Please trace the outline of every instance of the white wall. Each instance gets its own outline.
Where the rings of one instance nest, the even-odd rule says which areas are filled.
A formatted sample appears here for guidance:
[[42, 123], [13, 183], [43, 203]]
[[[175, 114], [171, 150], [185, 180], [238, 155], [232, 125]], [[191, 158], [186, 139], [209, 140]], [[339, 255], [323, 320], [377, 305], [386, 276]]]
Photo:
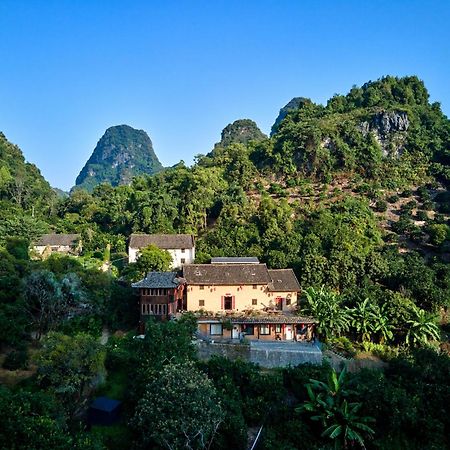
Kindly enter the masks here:
[[[191, 249], [185, 249], [183, 254], [182, 249], [166, 249], [171, 254], [172, 258], [172, 263], [171, 268], [179, 268], [183, 265], [181, 260], [184, 258], [185, 259], [184, 264], [190, 264], [194, 262], [195, 256], [195, 247]], [[139, 249], [129, 247], [129, 263], [136, 262], [137, 258], [139, 254]]]

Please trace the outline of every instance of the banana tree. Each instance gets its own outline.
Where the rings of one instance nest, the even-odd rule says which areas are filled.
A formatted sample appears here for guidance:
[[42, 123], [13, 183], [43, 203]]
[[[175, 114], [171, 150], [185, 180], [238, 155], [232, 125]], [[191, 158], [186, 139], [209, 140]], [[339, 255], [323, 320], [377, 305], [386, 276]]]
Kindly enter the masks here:
[[362, 416], [358, 413], [363, 403], [353, 402], [349, 402], [346, 397], [351, 393], [347, 388], [346, 383], [346, 373], [345, 369], [339, 375], [333, 370], [330, 371], [328, 378], [327, 383], [312, 379], [306, 386], [309, 399], [295, 410], [299, 413], [311, 413], [310, 419], [321, 423], [323, 430], [320, 436], [333, 440], [335, 449], [343, 448], [345, 449], [355, 444], [363, 448], [365, 439], [373, 435], [374, 431], [368, 424], [374, 421], [374, 418]]
[[414, 310], [414, 317], [410, 320], [405, 321], [409, 327], [406, 336], [406, 341], [407, 345], [412, 345], [416, 346], [426, 344], [431, 339], [438, 340], [440, 337], [439, 327], [438, 327], [432, 314], [429, 313], [422, 309], [415, 307]]
[[358, 303], [355, 308], [351, 309], [350, 312], [352, 318], [351, 323], [352, 327], [360, 334], [363, 342], [371, 341], [372, 334], [375, 332], [375, 327], [376, 317], [373, 306], [370, 302], [368, 298]]
[[337, 294], [331, 291], [326, 289], [322, 286], [319, 290], [312, 287], [307, 288], [304, 293], [305, 304], [302, 310], [302, 313], [310, 315], [317, 319], [318, 323], [318, 334], [327, 339], [333, 336], [338, 336], [349, 330], [350, 320], [349, 311], [347, 307], [343, 306], [341, 297]]

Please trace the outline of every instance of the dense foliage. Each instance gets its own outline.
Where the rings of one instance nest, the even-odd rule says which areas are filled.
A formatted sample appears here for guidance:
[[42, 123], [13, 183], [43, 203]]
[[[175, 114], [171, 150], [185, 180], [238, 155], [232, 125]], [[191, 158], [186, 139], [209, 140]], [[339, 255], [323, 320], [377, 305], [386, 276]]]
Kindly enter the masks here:
[[[193, 448], [247, 449], [247, 432], [265, 424], [260, 449], [301, 449], [306, 441], [311, 449], [342, 445], [380, 449], [449, 449], [450, 426], [446, 409], [449, 403], [448, 313], [450, 294], [450, 193], [450, 123], [437, 104], [429, 104], [427, 89], [417, 77], [386, 77], [353, 89], [346, 95], [335, 95], [324, 107], [304, 98], [294, 99], [281, 112], [270, 138], [260, 135], [251, 121], [232, 124], [214, 150], [188, 168], [182, 163], [153, 175], [143, 174], [115, 187], [95, 180], [59, 199], [34, 166], [25, 162], [19, 149], [0, 136], [0, 336], [3, 372], [28, 374], [26, 380], [0, 390], [0, 405], [8, 420], [0, 421], [0, 441], [5, 448], [101, 448], [142, 448], [179, 447], [182, 438]], [[219, 358], [198, 362], [193, 341], [196, 322], [191, 318], [163, 323], [147, 322], [145, 339], [133, 338], [139, 315], [129, 282], [151, 269], [165, 270], [171, 262], [166, 253], [149, 247], [135, 265], [126, 265], [126, 241], [131, 232], [195, 234], [197, 262], [207, 262], [211, 256], [257, 256], [271, 268], [294, 268], [303, 290], [300, 312], [319, 318], [319, 337], [328, 347], [349, 357], [364, 351], [390, 362], [384, 370], [363, 370], [340, 379], [327, 367], [302, 367], [264, 372], [254, 365]], [[90, 397], [97, 394], [109, 395], [124, 401], [123, 421], [110, 429], [94, 429], [86, 435], [80, 415]], [[78, 258], [54, 254], [42, 261], [27, 250], [36, 237], [49, 230], [82, 234], [83, 254]], [[113, 127], [105, 145], [128, 139], [128, 129]], [[113, 184], [109, 166], [89, 167]], [[98, 338], [113, 331], [132, 330], [129, 336], [120, 331], [103, 346]], [[184, 435], [166, 433], [168, 424], [179, 423]], [[205, 427], [200, 435], [192, 432], [200, 420]], [[163, 392], [172, 407], [156, 401]], [[339, 380], [345, 385], [339, 398], [335, 385]], [[17, 447], [2, 443], [12, 435]], [[179, 409], [189, 412], [180, 418]]]
[[84, 188], [90, 191], [98, 184], [105, 181], [113, 186], [124, 184], [128, 184], [134, 176], [141, 174], [150, 174], [155, 173], [163, 168], [153, 149], [152, 143], [145, 131], [133, 129], [132, 127], [125, 125], [121, 125], [108, 128], [97, 144], [91, 156], [81, 171], [76, 180], [76, 186]]

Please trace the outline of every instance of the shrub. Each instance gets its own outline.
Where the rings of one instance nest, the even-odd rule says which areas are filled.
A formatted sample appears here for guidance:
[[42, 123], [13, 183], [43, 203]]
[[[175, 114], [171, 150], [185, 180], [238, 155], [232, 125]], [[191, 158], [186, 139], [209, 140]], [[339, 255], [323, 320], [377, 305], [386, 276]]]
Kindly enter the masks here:
[[82, 314], [63, 321], [57, 330], [67, 335], [74, 336], [81, 332], [87, 333], [95, 337], [100, 337], [102, 332], [102, 323], [101, 319], [97, 316], [89, 314]]
[[447, 240], [450, 234], [450, 229], [447, 225], [443, 224], [432, 224], [428, 226], [426, 230], [430, 237], [430, 242], [434, 245], [439, 246], [446, 240]]
[[421, 243], [423, 240], [424, 234], [422, 230], [418, 227], [414, 227], [416, 228], [412, 229], [409, 231], [410, 235], [411, 236], [409, 236], [412, 241], [416, 243]]
[[416, 212], [416, 220], [423, 221], [427, 221], [428, 219], [428, 215], [426, 211], [420, 210]]
[[401, 197], [406, 198], [411, 197], [413, 194], [412, 190], [408, 189], [404, 190], [401, 194], [400, 193]]
[[414, 226], [412, 222], [408, 217], [402, 216], [399, 220], [399, 221], [393, 223], [392, 226], [393, 231], [397, 233], [397, 234], [401, 234], [409, 232], [413, 230]]
[[412, 200], [401, 206], [401, 211], [404, 212], [410, 213], [417, 205], [417, 202], [413, 200]]
[[290, 178], [286, 181], [286, 185], [288, 188], [292, 188], [296, 186], [297, 184], [297, 180], [294, 178]]
[[394, 203], [398, 202], [400, 198], [399, 195], [395, 194], [392, 195], [387, 198], [388, 203], [389, 202], [390, 203]]
[[398, 347], [392, 347], [388, 345], [382, 344], [378, 344], [370, 342], [363, 342], [362, 345], [363, 351], [370, 352], [374, 355], [384, 360], [390, 360], [399, 356], [399, 351]]
[[270, 193], [276, 195], [280, 195], [284, 194], [284, 190], [281, 185], [280, 185], [276, 183], [271, 183], [269, 190]]
[[375, 210], [379, 212], [385, 212], [387, 209], [387, 202], [384, 200], [379, 199], [379, 200], [376, 201], [375, 206]]
[[436, 213], [434, 218], [434, 222], [440, 224], [445, 224], [447, 221], [444, 215], [440, 213]]
[[28, 352], [24, 349], [20, 350], [14, 350], [9, 353], [6, 357], [3, 364], [3, 368], [10, 370], [24, 370], [28, 369]]
[[429, 210], [433, 210], [435, 206], [433, 202], [431, 201], [426, 201], [424, 202], [423, 203], [423, 209], [428, 211]]
[[328, 341], [328, 343], [332, 349], [348, 357], [353, 357], [357, 353], [355, 348], [353, 344], [347, 337], [343, 336], [335, 338], [333, 338]]
[[428, 190], [425, 186], [422, 186], [417, 189], [417, 193], [419, 197], [422, 201], [427, 201], [431, 200], [431, 196]]
[[263, 183], [260, 181], [259, 181], [255, 183], [255, 188], [258, 192], [263, 193], [265, 190]]

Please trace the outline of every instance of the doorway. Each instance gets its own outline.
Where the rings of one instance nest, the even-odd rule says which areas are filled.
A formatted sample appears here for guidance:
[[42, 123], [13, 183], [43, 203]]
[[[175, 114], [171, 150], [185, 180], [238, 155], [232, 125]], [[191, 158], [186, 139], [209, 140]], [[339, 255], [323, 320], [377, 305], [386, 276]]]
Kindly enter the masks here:
[[285, 339], [288, 340], [292, 340], [293, 338], [293, 329], [292, 325], [286, 325], [285, 330]]

